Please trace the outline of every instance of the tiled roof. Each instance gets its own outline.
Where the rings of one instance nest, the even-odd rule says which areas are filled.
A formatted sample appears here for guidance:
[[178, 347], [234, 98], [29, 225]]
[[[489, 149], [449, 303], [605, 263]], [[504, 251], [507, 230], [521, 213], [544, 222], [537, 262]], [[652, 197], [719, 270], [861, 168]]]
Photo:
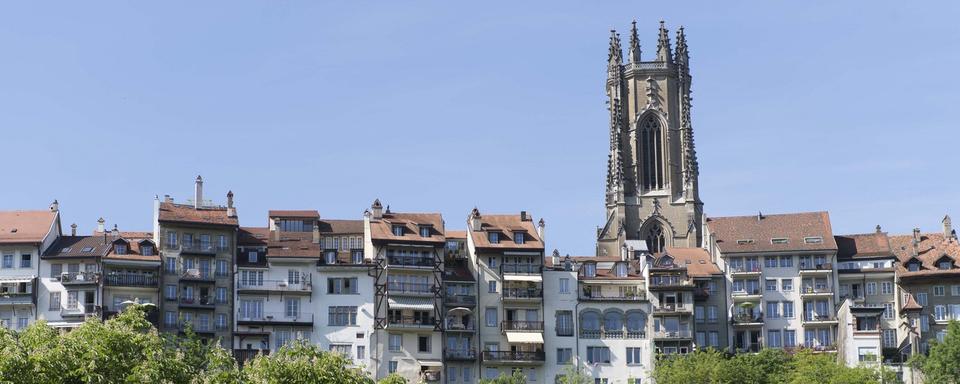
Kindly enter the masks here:
[[268, 217], [295, 218], [319, 218], [320, 216], [318, 211], [314, 210], [269, 210], [268, 213]]
[[198, 209], [191, 205], [177, 204], [166, 202], [161, 202], [159, 210], [159, 221], [164, 222], [187, 223], [215, 225], [234, 226], [238, 226], [238, 221], [237, 217], [231, 217], [227, 215], [227, 209], [222, 207], [214, 208], [202, 208]]
[[110, 235], [104, 236], [102, 233], [98, 235], [86, 236], [61, 236], [44, 254], [44, 258], [60, 258], [71, 257], [80, 258], [103, 257], [111, 250], [114, 238]]
[[0, 244], [33, 243], [41, 242], [51, 229], [57, 216], [57, 212], [47, 210], [45, 211], [0, 211]]
[[[371, 236], [374, 241], [407, 241], [431, 243], [445, 243], [444, 230], [444, 226], [441, 214], [437, 213], [388, 213], [384, 212], [380, 220], [374, 219], [371, 220]], [[420, 232], [419, 225], [427, 225], [432, 227], [429, 237], [420, 236]], [[402, 225], [404, 228], [403, 236], [398, 236], [394, 235], [392, 230], [394, 225]]]
[[721, 275], [723, 274], [719, 268], [712, 260], [708, 252], [702, 248], [672, 247], [667, 247], [664, 254], [674, 257], [674, 264], [685, 266], [687, 270], [687, 275], [693, 277], [709, 277], [715, 275]]
[[839, 260], [846, 260], [862, 258], [893, 257], [888, 236], [883, 232], [873, 232], [875, 233], [864, 234], [842, 235], [835, 236], [835, 240], [837, 244], [838, 250], [837, 256]]
[[466, 231], [462, 230], [446, 230], [445, 237], [449, 239], [466, 239]]
[[[916, 246], [916, 259], [922, 263], [919, 271], [909, 271], [905, 265], [914, 258], [914, 235], [902, 235], [890, 236], [890, 242], [892, 250], [900, 262], [897, 266], [898, 276], [902, 278], [925, 276], [960, 276], [960, 243], [953, 237], [946, 237], [941, 233], [919, 234], [920, 240]], [[937, 262], [945, 256], [953, 261], [954, 268], [949, 270], [938, 270]]]
[[[509, 214], [505, 215], [487, 214], [480, 215], [480, 231], [470, 231], [474, 246], [481, 249], [510, 249], [533, 250], [543, 251], [544, 246], [531, 219], [523, 220], [520, 214]], [[499, 243], [490, 243], [488, 236], [490, 232], [499, 232]], [[514, 239], [515, 233], [519, 231], [524, 233], [524, 240], [523, 244], [516, 244]]]
[[267, 244], [267, 257], [299, 258], [316, 259], [320, 259], [321, 251], [319, 244], [313, 243], [313, 233], [289, 232], [280, 232], [279, 240], [268, 239]]
[[238, 245], [245, 246], [264, 246], [267, 244], [267, 240], [269, 236], [269, 229], [265, 227], [240, 227], [238, 231]]
[[318, 221], [318, 225], [319, 229], [322, 234], [362, 234], [364, 231], [363, 220], [339, 220], [323, 219]]
[[[127, 253], [122, 255], [116, 254], [111, 247], [105, 258], [107, 260], [121, 260], [161, 262], [156, 244], [153, 244], [153, 234], [150, 232], [119, 232], [120, 238], [126, 240], [129, 245]], [[154, 246], [154, 255], [143, 255], [141, 251], [141, 244], [148, 240], [150, 244]]]
[[[837, 245], [832, 232], [828, 212], [798, 213], [708, 218], [707, 223], [711, 231], [716, 237], [717, 245], [723, 253], [733, 253], [832, 250], [837, 250]], [[809, 237], [821, 239], [819, 243], [809, 243], [804, 240]], [[785, 243], [773, 243], [773, 239], [786, 239]]]

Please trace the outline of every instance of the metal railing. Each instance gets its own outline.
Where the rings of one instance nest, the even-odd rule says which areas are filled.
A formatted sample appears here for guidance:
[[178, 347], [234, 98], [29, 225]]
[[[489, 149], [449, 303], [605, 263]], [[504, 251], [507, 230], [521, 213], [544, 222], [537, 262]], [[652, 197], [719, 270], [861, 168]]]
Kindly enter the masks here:
[[745, 288], [741, 290], [736, 290], [732, 292], [731, 296], [742, 296], [761, 295], [762, 293], [761, 289], [759, 288]]
[[800, 293], [803, 294], [827, 294], [832, 293], [832, 288], [829, 286], [802, 286]]
[[668, 304], [664, 305], [653, 307], [653, 313], [663, 313], [684, 312], [688, 312], [692, 311], [692, 306], [684, 304]]
[[308, 281], [303, 281], [299, 283], [291, 283], [287, 280], [263, 280], [249, 281], [237, 281], [237, 289], [244, 290], [260, 290], [281, 291], [285, 291], [289, 292], [298, 291], [308, 292], [312, 291], [312, 283]]
[[433, 267], [435, 263], [434, 259], [430, 257], [414, 256], [402, 256], [392, 255], [394, 256], [387, 255], [387, 261], [389, 266], [402, 266], [425, 267]]
[[98, 284], [101, 276], [99, 272], [63, 272], [60, 277], [60, 281], [65, 285], [94, 284]]
[[215, 305], [215, 300], [214, 296], [181, 296], [179, 300], [180, 305], [197, 306], [209, 306], [211, 307]]
[[687, 287], [694, 286], [693, 281], [685, 278], [677, 277], [673, 277], [655, 276], [650, 279], [650, 287]]
[[826, 321], [832, 321], [836, 320], [835, 315], [831, 314], [826, 314], [814, 313], [810, 314], [805, 312], [803, 315], [803, 321], [809, 322]]
[[413, 316], [402, 316], [400, 317], [392, 317], [388, 319], [388, 325], [398, 326], [405, 327], [403, 326], [418, 327], [434, 327], [436, 323], [436, 319], [431, 317], [427, 318], [417, 318]]
[[545, 353], [542, 351], [483, 351], [483, 360], [488, 361], [545, 361]]
[[189, 244], [180, 244], [180, 252], [194, 253], [205, 254], [214, 254], [220, 252], [224, 252], [229, 251], [229, 247], [221, 247], [211, 244], [202, 244], [194, 242]]
[[646, 337], [645, 331], [641, 330], [613, 329], [589, 330], [580, 329], [580, 337], [586, 339], [641, 339]]
[[444, 303], [448, 305], [459, 306], [467, 305], [472, 306], [476, 305], [476, 296], [472, 295], [453, 295], [449, 296], [445, 296]]
[[617, 292], [615, 293], [606, 293], [599, 289], [588, 290], [584, 288], [581, 292], [580, 299], [584, 300], [603, 301], [642, 301], [647, 299], [646, 291], [641, 291], [622, 293]]
[[267, 322], [302, 323], [308, 323], [312, 324], [314, 319], [314, 314], [306, 312], [291, 313], [283, 312], [275, 312], [245, 313], [238, 311], [237, 316], [237, 320], [243, 322]]
[[760, 264], [748, 264], [746, 265], [737, 265], [731, 266], [731, 273], [748, 273], [761, 272], [761, 268]]
[[476, 325], [475, 322], [468, 322], [464, 323], [458, 319], [451, 319], [447, 318], [446, 323], [445, 330], [450, 331], [472, 331], [476, 329]]
[[204, 270], [193, 268], [188, 269], [184, 269], [180, 275], [180, 280], [203, 281], [211, 281], [215, 280], [215, 278], [212, 270]]
[[536, 264], [525, 264], [505, 263], [500, 265], [500, 274], [542, 274], [542, 265]]
[[654, 332], [654, 336], [657, 338], [666, 339], [684, 339], [692, 337], [692, 330], [679, 330], [673, 331], [659, 330]]
[[444, 353], [446, 359], [467, 360], [477, 359], [477, 353], [476, 349], [472, 348], [464, 349], [446, 349]]
[[8, 305], [25, 304], [33, 304], [33, 293], [17, 292], [5, 292], [0, 294], [0, 304]]
[[258, 350], [256, 349], [234, 349], [233, 354], [236, 361], [241, 364], [254, 358], [259, 354], [265, 355], [269, 355], [270, 351], [269, 349]]
[[833, 269], [832, 263], [825, 263], [827, 262], [820, 263], [805, 261], [801, 261], [799, 264], [799, 269], [803, 271], [829, 271]]
[[428, 294], [432, 294], [437, 286], [431, 284], [425, 283], [390, 282], [388, 282], [387, 286], [388, 292], [399, 293]]
[[502, 331], [543, 331], [544, 323], [541, 321], [527, 321], [509, 320], [505, 320], [501, 322], [501, 327]]
[[731, 318], [731, 322], [735, 324], [750, 323], [763, 323], [763, 317], [762, 313], [754, 314], [742, 313], [734, 314]]
[[158, 276], [151, 274], [125, 273], [121, 272], [110, 272], [105, 275], [104, 284], [108, 286], [142, 287], [157, 287], [159, 283], [159, 279]]
[[543, 297], [543, 293], [542, 289], [536, 288], [504, 288], [502, 293], [504, 298], [523, 299], [538, 299]]

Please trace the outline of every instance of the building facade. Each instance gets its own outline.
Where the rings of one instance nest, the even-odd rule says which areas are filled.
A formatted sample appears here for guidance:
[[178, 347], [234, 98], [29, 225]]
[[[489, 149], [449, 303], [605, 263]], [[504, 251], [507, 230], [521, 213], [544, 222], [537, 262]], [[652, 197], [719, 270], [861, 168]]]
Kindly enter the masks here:
[[44, 318], [48, 311], [42, 306], [46, 302], [39, 299], [44, 295], [49, 295], [50, 290], [45, 288], [44, 280], [41, 276], [41, 256], [59, 238], [61, 229], [60, 222], [59, 203], [54, 201], [49, 210], [27, 211], [0, 211], [0, 327], [18, 330], [25, 328], [39, 318]]

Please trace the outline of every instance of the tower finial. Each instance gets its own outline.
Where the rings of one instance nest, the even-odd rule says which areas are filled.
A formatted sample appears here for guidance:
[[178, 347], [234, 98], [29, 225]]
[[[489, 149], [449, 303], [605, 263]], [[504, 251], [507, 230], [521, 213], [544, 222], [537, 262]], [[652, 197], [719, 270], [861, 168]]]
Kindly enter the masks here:
[[622, 64], [622, 51], [619, 36], [615, 29], [611, 29], [610, 43], [608, 55], [608, 62], [610, 66]]
[[641, 60], [641, 52], [639, 40], [638, 36], [637, 23], [635, 19], [632, 23], [630, 40], [629, 45], [629, 53], [628, 55], [630, 63], [639, 63]]
[[677, 64], [686, 66], [688, 64], [689, 56], [688, 49], [686, 41], [685, 34], [683, 26], [680, 26], [677, 31], [676, 37], [675, 58]]
[[657, 52], [657, 61], [666, 62], [670, 62], [671, 60], [670, 43], [667, 29], [663, 20], [661, 20], [659, 27], [659, 32]]

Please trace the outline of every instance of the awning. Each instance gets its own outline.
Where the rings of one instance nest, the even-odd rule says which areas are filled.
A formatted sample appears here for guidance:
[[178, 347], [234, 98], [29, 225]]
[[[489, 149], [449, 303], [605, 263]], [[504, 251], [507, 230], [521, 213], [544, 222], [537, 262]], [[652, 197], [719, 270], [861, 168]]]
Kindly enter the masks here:
[[50, 322], [46, 323], [46, 325], [52, 328], [74, 328], [78, 327], [84, 323], [82, 322]]
[[525, 332], [506, 332], [506, 335], [508, 343], [521, 344], [544, 344], [544, 340], [542, 334], [534, 332], [529, 333]]
[[461, 312], [472, 313], [472, 312], [469, 308], [463, 307], [458, 307], [448, 310], [448, 314], [450, 314], [456, 312]]
[[32, 276], [6, 276], [4, 277], [0, 277], [0, 283], [30, 283], [36, 278]]
[[418, 360], [421, 367], [440, 367], [444, 365], [441, 361], [433, 360]]
[[389, 308], [394, 309], [428, 310], [434, 309], [434, 299], [427, 297], [392, 297], [388, 299]]
[[503, 280], [510, 281], [520, 281], [539, 282], [543, 281], [541, 275], [505, 275]]

